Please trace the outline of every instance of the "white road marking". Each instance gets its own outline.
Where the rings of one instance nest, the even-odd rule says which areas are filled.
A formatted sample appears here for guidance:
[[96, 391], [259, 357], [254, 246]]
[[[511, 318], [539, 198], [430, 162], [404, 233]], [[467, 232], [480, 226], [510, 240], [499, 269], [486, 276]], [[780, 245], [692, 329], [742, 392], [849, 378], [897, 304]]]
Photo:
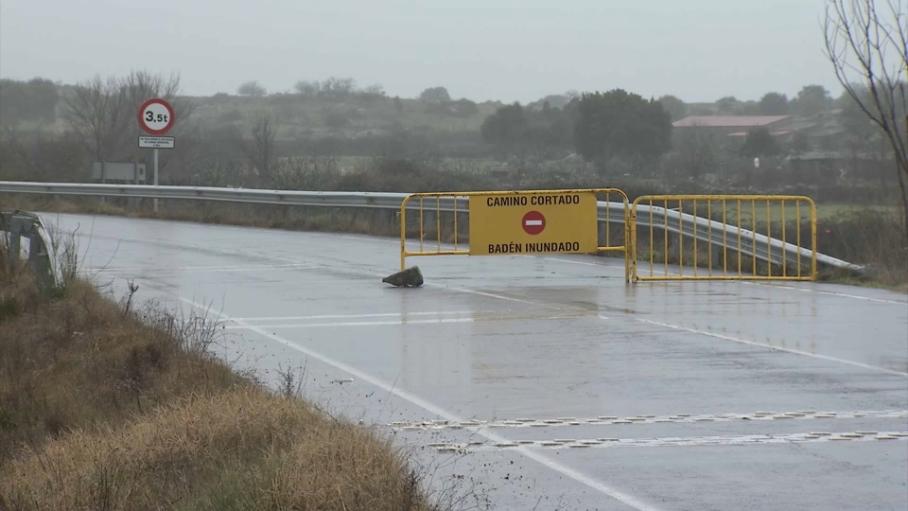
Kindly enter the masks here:
[[[745, 285], [775, 288], [804, 293], [810, 293], [858, 300], [875, 303], [904, 306], [908, 305], [908, 301], [897, 300], [871, 297], [842, 292], [821, 290], [810, 287], [800, 287], [782, 284], [770, 283], [744, 280], [738, 282]], [[544, 259], [570, 264], [605, 267], [609, 265], [579, 261], [557, 257], [544, 257]]]
[[611, 266], [602, 264], [579, 261], [564, 258], [554, 257], [542, 257], [543, 259], [550, 260], [563, 263], [580, 265], [601, 267], [605, 268]]
[[451, 290], [454, 291], [488, 297], [511, 302], [521, 303], [540, 306], [548, 308], [561, 308], [559, 307], [554, 307], [550, 304], [545, 304], [529, 300], [511, 297], [503, 295], [466, 288], [449, 286], [441, 284], [425, 283], [424, 286]]
[[776, 288], [806, 293], [812, 293], [830, 296], [850, 298], [869, 302], [907, 306], [908, 301], [904, 301], [876, 298], [839, 292], [818, 290], [808, 287], [798, 287], [786, 285], [774, 284], [759, 282], [742, 281], [741, 283], [748, 285], [753, 285]]
[[629, 416], [623, 417], [603, 415], [585, 418], [566, 417], [558, 418], [526, 418], [491, 420], [470, 419], [459, 422], [450, 422], [445, 420], [427, 421], [396, 421], [386, 425], [395, 429], [412, 429], [435, 430], [474, 428], [480, 427], [489, 428], [531, 428], [588, 425], [631, 425], [642, 424], [752, 421], [768, 421], [784, 419], [807, 420], [827, 420], [864, 418], [887, 419], [897, 419], [908, 418], [908, 410], [891, 409], [887, 410], [825, 411], [806, 410], [779, 412], [763, 412], [711, 414], [696, 415], [692, 414], [682, 414], [651, 416]]
[[[249, 330], [280, 344], [334, 367], [417, 406], [435, 415], [450, 421], [460, 421], [464, 419], [443, 408], [412, 393], [397, 387], [357, 368], [300, 345], [284, 337], [273, 334], [261, 328], [247, 323], [180, 296], [175, 296], [178, 300], [197, 309], [218, 316], [221, 320], [244, 324]], [[524, 456], [575, 481], [640, 511], [658, 511], [658, 507], [644, 502], [639, 499], [565, 465], [543, 454], [522, 446], [514, 449]], [[487, 431], [480, 431], [476, 433], [493, 443], [505, 443], [509, 441], [505, 438]]]
[[512, 449], [519, 446], [552, 449], [577, 448], [649, 447], [679, 447], [712, 446], [753, 445], [798, 443], [849, 442], [864, 442], [894, 440], [908, 441], [908, 431], [888, 431], [874, 432], [863, 431], [859, 432], [816, 432], [781, 434], [759, 434], [732, 436], [668, 437], [652, 438], [593, 438], [587, 439], [521, 440], [514, 442], [485, 442], [449, 443], [439, 442], [428, 445], [442, 452], [467, 452]]
[[908, 372], [904, 372], [872, 365], [831, 356], [808, 352], [792, 348], [780, 347], [719, 333], [687, 327], [680, 325], [673, 324], [641, 318], [632, 318], [636, 321], [643, 323], [686, 332], [713, 337], [738, 343], [767, 348], [774, 351], [779, 351], [806, 356], [817, 359], [845, 364], [866, 369], [870, 369], [904, 377], [908, 377]]
[[[744, 344], [766, 348], [775, 351], [779, 351], [806, 356], [817, 359], [839, 363], [905, 377], [908, 377], [908, 372], [899, 371], [836, 357], [808, 352], [791, 348], [780, 347], [709, 331], [696, 329], [682, 326], [643, 318], [631, 317], [634, 321], [716, 338]], [[433, 285], [436, 287], [503, 300], [528, 304], [552, 309], [561, 307], [556, 307], [552, 305], [531, 300], [514, 298], [498, 294], [485, 292], [459, 287], [451, 287], [443, 285]], [[607, 317], [598, 316], [602, 319], [608, 319]]]
[[[282, 328], [287, 329], [291, 328], [350, 327], [375, 326], [394, 326], [453, 323], [470, 323], [475, 320], [472, 318], [440, 318], [436, 319], [429, 319], [413, 320], [401, 319], [393, 321], [376, 321], [342, 322], [302, 323], [268, 324], [260, 325], [255, 325], [254, 328]], [[224, 326], [226, 330], [248, 330], [253, 329], [253, 325], [241, 320], [233, 319], [236, 324]]]
[[[767, 348], [772, 350], [808, 356], [814, 358], [879, 371], [904, 377], [908, 377], [908, 373], [825, 355], [811, 353], [790, 348], [784, 348], [747, 340], [703, 330], [696, 329], [640, 318], [632, 318], [636, 321], [669, 328], [755, 346]], [[495, 293], [481, 291], [468, 288], [451, 286], [427, 282], [424, 287], [429, 287], [482, 296], [500, 300], [537, 306], [550, 309], [562, 310], [564, 307], [536, 301], [512, 297]], [[381, 276], [381, 274], [365, 271], [348, 269], [347, 271], [369, 277]], [[288, 258], [278, 258], [287, 262], [288, 266], [304, 264]], [[789, 286], [779, 287], [797, 290], [802, 289]], [[567, 259], [553, 258], [546, 258], [567, 262]], [[756, 284], [744, 281], [745, 284]], [[600, 315], [601, 320], [607, 318]], [[592, 265], [594, 263], [582, 263]]]
[[[246, 272], [276, 270], [307, 268], [315, 268], [316, 266], [306, 263], [287, 263], [289, 264], [266, 265], [237, 265], [233, 266], [221, 265], [183, 266], [155, 268], [157, 272], [166, 271], [178, 272], [182, 271], [205, 272]], [[84, 270], [86, 272], [101, 272], [105, 271], [116, 272], [125, 272], [146, 271], [149, 267], [109, 267], [99, 266], [97, 267], [89, 267]]]
[[301, 320], [324, 319], [371, 318], [413, 316], [447, 316], [473, 314], [475, 311], [467, 310], [461, 311], [430, 311], [408, 312], [374, 313], [352, 314], [331, 314], [317, 315], [295, 316], [273, 316], [251, 317], [235, 317], [232, 319], [247, 322], [282, 321]]

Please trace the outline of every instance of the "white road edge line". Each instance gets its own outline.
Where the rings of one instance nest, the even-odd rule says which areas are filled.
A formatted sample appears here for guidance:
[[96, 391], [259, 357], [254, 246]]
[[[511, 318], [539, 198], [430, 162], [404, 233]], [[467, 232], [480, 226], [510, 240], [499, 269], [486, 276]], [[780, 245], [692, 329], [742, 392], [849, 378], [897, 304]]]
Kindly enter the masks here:
[[[816, 289], [809, 287], [799, 287], [774, 283], [759, 282], [753, 281], [739, 281], [740, 284], [774, 288], [811, 294], [815, 294], [853, 299], [880, 304], [899, 305], [903, 306], [908, 305], [908, 301], [904, 301], [881, 298], [877, 298], [835, 291], [831, 291]], [[548, 257], [542, 256], [543, 259], [570, 264], [604, 267], [610, 267], [610, 265], [586, 262], [568, 259], [561, 257]]]
[[[642, 318], [631, 318], [634, 320], [640, 322], [672, 329], [680, 330], [721, 339], [770, 349], [772, 350], [807, 356], [813, 358], [854, 366], [904, 377], [908, 377], [908, 373], [821, 354], [816, 354], [796, 349], [780, 347], [707, 331], [685, 327]], [[509, 301], [534, 305], [546, 308], [556, 308], [551, 305], [529, 300], [514, 298], [498, 294], [479, 291], [461, 287], [434, 285], [433, 287]], [[605, 316], [599, 315], [599, 319], [608, 320]]]
[[[848, 365], [878, 371], [903, 377], [908, 377], [908, 373], [863, 363], [826, 355], [812, 353], [791, 348], [780, 347], [707, 331], [641, 318], [634, 317], [635, 321], [658, 326], [712, 337], [724, 340], [775, 350]], [[509, 301], [534, 305], [546, 308], [556, 308], [551, 305], [529, 300], [514, 298], [498, 294], [479, 291], [461, 287], [435, 285], [435, 287]], [[600, 314], [599, 318], [605, 320], [610, 319]]]
[[407, 320], [403, 319], [392, 321], [369, 321], [306, 323], [296, 323], [274, 324], [253, 325], [237, 318], [230, 320], [236, 324], [224, 326], [228, 330], [248, 330], [254, 328], [304, 328], [337, 327], [374, 326], [395, 326], [418, 325], [460, 323], [470, 323], [474, 322], [474, 318], [449, 318], [429, 319]]
[[[155, 269], [157, 271], [168, 271], [172, 272], [189, 271], [212, 272], [234, 272], [276, 270], [307, 268], [315, 268], [310, 263], [287, 263], [289, 264], [267, 265], [237, 265], [229, 266], [223, 265], [201, 266], [179, 266]], [[95, 266], [85, 268], [85, 271], [132, 272], [146, 270], [148, 267], [112, 267]]]
[[431, 311], [409, 312], [375, 313], [353, 314], [331, 314], [319, 315], [297, 316], [274, 316], [252, 317], [234, 317], [233, 320], [250, 322], [273, 321], [307, 320], [314, 319], [343, 319], [391, 317], [414, 316], [447, 316], [473, 314], [475, 311], [465, 310], [463, 311]]
[[[243, 324], [251, 331], [338, 369], [428, 411], [433, 414], [451, 421], [462, 421], [463, 419], [445, 409], [418, 396], [375, 377], [352, 366], [295, 343], [283, 337], [268, 332], [257, 326], [246, 324], [242, 321], [181, 296], [175, 295], [178, 300], [201, 311], [216, 315], [223, 320]], [[600, 481], [586, 475], [555, 460], [544, 454], [519, 446], [515, 451], [542, 465], [639, 511], [659, 511], [658, 507], [645, 503], [635, 497], [614, 488]], [[495, 443], [508, 442], [506, 438], [487, 431], [477, 431], [477, 434]]]
[[[908, 301], [904, 301], [870, 297], [842, 292], [821, 290], [807, 287], [799, 287], [788, 285], [750, 281], [740, 281], [741, 284], [775, 288], [799, 292], [854, 299], [868, 302], [893, 305], [908, 305]], [[548, 257], [542, 256], [543, 259], [570, 264], [605, 267], [609, 267], [610, 265], [578, 261], [560, 257]]]
[[781, 351], [806, 356], [817, 359], [835, 362], [849, 365], [866, 369], [870, 369], [904, 377], [908, 377], [908, 373], [863, 363], [820, 354], [812, 353], [797, 349], [775, 346], [741, 338], [683, 326], [642, 318], [633, 318], [635, 321], [656, 326], [697, 334], [748, 345], [761, 347], [776, 351]]
[[908, 301], [891, 300], [887, 299], [875, 298], [839, 292], [819, 290], [810, 288], [802, 288], [788, 285], [770, 284], [761, 282], [741, 281], [742, 284], [783, 289], [807, 293], [811, 293], [830, 296], [841, 297], [855, 299], [869, 302], [904, 306], [908, 305]]

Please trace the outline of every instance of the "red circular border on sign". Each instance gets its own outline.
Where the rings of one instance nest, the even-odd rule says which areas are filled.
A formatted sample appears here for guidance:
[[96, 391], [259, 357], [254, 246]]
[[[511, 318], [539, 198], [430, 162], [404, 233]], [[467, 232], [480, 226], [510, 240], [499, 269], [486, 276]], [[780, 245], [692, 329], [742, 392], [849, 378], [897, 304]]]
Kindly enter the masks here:
[[[535, 210], [526, 213], [522, 218], [521, 224], [523, 229], [527, 234], [534, 235], [540, 234], [545, 228], [546, 221], [544, 215], [540, 212]], [[527, 225], [527, 220], [539, 221], [542, 223], [538, 225]]]
[[[145, 101], [139, 108], [137, 114], [137, 118], [140, 128], [147, 133], [153, 135], [162, 135], [168, 132], [173, 126], [175, 119], [175, 114], [172, 105], [166, 100], [159, 98], [153, 98]], [[154, 130], [150, 129], [146, 126], [142, 117], [145, 108], [154, 103], [162, 104], [168, 112], [169, 116], [169, 122], [165, 127], [159, 130]]]

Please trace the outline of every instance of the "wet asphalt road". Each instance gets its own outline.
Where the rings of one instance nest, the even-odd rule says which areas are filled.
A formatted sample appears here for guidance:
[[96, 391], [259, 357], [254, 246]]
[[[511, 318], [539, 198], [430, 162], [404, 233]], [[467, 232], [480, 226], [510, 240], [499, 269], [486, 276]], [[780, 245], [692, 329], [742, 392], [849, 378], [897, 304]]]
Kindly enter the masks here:
[[423, 269], [428, 284], [422, 289], [394, 289], [379, 281], [398, 267], [397, 241], [364, 236], [296, 232], [81, 215], [45, 215], [45, 223], [76, 231], [84, 271], [120, 297], [128, 279], [140, 284], [138, 296], [188, 310], [205, 310], [223, 320], [225, 335], [217, 351], [239, 368], [251, 369], [272, 385], [289, 369], [302, 376], [302, 393], [332, 411], [391, 435], [408, 450], [437, 499], [463, 509], [798, 509], [908, 509], [908, 298], [903, 294], [831, 284], [669, 283], [625, 285], [620, 260], [583, 257], [455, 257], [411, 259]]

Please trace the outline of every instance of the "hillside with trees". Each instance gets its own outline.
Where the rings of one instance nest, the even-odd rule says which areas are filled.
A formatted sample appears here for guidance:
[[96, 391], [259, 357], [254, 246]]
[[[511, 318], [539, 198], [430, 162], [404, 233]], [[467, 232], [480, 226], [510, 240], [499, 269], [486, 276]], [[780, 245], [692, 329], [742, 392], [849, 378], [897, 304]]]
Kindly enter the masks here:
[[[635, 182], [642, 186], [672, 186], [691, 190], [792, 190], [843, 200], [889, 197], [895, 179], [885, 168], [892, 155], [880, 131], [868, 120], [851, 94], [832, 95], [823, 86], [808, 84], [791, 96], [772, 90], [751, 101], [725, 95], [711, 103], [687, 103], [672, 94], [650, 99], [621, 89], [553, 94], [528, 103], [475, 102], [465, 98], [455, 99], [443, 85], [428, 86], [415, 98], [391, 97], [377, 84], [361, 86], [348, 77], [296, 82], [290, 92], [270, 92], [254, 80], [242, 82], [234, 92], [202, 97], [180, 95], [179, 78], [135, 72], [123, 77], [95, 78], [79, 84], [56, 84], [44, 79], [0, 81], [0, 179], [86, 181], [93, 162], [148, 162], [150, 151], [136, 148], [135, 108], [146, 97], [163, 96], [176, 104], [176, 150], [161, 152], [161, 183], [323, 189], [453, 189], [591, 185], [605, 182]], [[769, 118], [780, 120], [776, 125], [715, 129], [697, 123], [721, 118], [753, 123]]]

